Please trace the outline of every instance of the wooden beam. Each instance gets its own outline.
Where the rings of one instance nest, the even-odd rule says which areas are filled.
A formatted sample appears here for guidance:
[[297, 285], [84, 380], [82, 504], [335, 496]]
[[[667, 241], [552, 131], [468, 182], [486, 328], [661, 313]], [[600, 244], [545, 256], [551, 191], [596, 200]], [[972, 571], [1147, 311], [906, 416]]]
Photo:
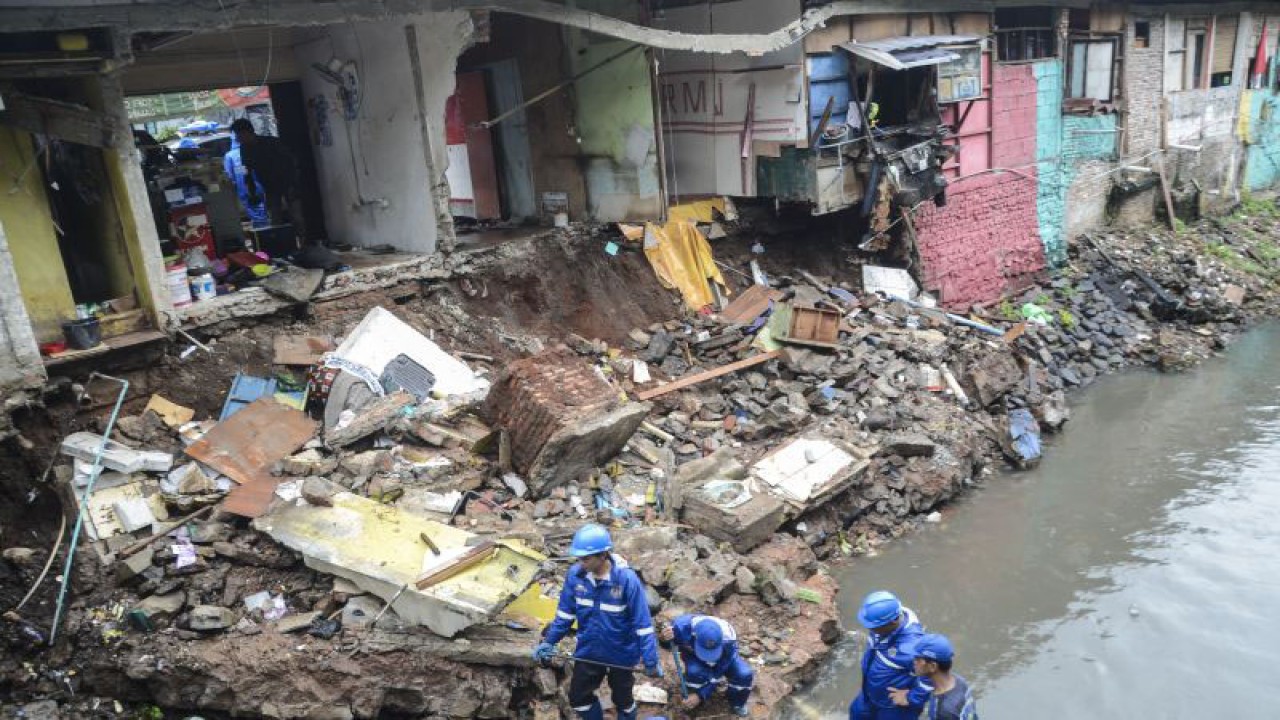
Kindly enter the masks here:
[[665, 385], [638, 393], [637, 397], [641, 400], [646, 400], [663, 395], [718, 377], [766, 362], [779, 356], [782, 351], [774, 350], [731, 363], [711, 370], [683, 377]]
[[8, 91], [4, 96], [4, 109], [0, 111], [0, 124], [16, 127], [31, 133], [46, 135], [69, 142], [101, 148], [113, 148], [118, 140], [119, 126], [110, 115], [91, 110], [82, 106]]

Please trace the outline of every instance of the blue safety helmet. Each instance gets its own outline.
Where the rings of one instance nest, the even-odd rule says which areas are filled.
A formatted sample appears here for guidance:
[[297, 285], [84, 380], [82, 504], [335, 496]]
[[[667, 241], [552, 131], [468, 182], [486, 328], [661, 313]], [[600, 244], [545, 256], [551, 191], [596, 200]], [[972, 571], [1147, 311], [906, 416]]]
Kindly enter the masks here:
[[952, 644], [946, 636], [939, 634], [926, 634], [917, 643], [914, 657], [940, 662], [952, 661], [954, 655], [954, 650]]
[[724, 644], [724, 635], [719, 623], [709, 618], [698, 623], [692, 630], [694, 650], [697, 658], [702, 662], [709, 665], [715, 665], [719, 660], [723, 652]]
[[586, 524], [574, 534], [569, 552], [572, 557], [586, 557], [611, 550], [613, 546], [609, 532], [603, 526], [596, 524]]
[[901, 603], [893, 593], [886, 591], [876, 591], [867, 595], [858, 613], [858, 620], [866, 628], [870, 630], [885, 626], [898, 619], [902, 609]]

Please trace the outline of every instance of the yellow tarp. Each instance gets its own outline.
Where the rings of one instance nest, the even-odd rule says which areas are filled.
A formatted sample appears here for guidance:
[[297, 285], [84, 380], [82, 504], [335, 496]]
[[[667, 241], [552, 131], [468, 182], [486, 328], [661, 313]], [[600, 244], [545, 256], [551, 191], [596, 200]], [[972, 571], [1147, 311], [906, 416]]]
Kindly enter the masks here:
[[[713, 303], [714, 296], [708, 282], [715, 282], [721, 287], [722, 295], [728, 295], [724, 279], [714, 261], [710, 245], [705, 237], [692, 222], [672, 220], [662, 226], [651, 223], [645, 225], [643, 231], [644, 251], [661, 283], [666, 287], [678, 289], [689, 308], [696, 311]], [[623, 227], [623, 233], [629, 238], [634, 239], [636, 226]]]
[[726, 204], [723, 196], [710, 199], [686, 203], [669, 207], [668, 212], [668, 220], [673, 221], [678, 221], [710, 223], [718, 219], [713, 212], [717, 212], [723, 218], [726, 214]]

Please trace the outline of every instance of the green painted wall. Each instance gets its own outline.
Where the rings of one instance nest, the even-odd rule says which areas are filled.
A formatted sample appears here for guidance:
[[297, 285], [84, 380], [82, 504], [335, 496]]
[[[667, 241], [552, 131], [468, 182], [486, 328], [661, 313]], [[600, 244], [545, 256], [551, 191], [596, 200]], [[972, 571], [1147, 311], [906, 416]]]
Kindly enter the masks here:
[[[38, 342], [62, 339], [61, 322], [74, 318], [74, 302], [64, 267], [39, 168], [32, 166], [35, 161], [35, 150], [30, 134], [0, 125], [0, 166], [4, 182], [0, 190], [0, 221], [4, 226], [21, 293]], [[14, 180], [29, 168], [22, 181], [15, 185]]]
[[[579, 148], [587, 184], [588, 214], [596, 221], [609, 221], [653, 219], [661, 214], [662, 206], [652, 82], [648, 54], [642, 49], [636, 49], [577, 80], [572, 91]], [[572, 72], [579, 73], [634, 45], [575, 30], [567, 30], [567, 41]], [[637, 21], [635, 6], [617, 4], [620, 17]], [[587, 9], [605, 11], [595, 3]]]

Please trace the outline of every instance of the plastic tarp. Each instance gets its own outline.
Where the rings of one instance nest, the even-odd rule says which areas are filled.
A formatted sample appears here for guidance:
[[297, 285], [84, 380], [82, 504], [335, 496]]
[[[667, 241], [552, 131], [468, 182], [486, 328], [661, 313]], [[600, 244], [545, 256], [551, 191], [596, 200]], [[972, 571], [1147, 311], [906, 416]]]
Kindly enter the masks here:
[[678, 289], [688, 307], [696, 311], [713, 303], [716, 299], [708, 282], [714, 282], [721, 287], [721, 295], [729, 295], [723, 276], [714, 260], [709, 242], [692, 221], [672, 220], [661, 226], [651, 223], [644, 225], [642, 230], [637, 226], [622, 226], [623, 234], [631, 240], [643, 239], [644, 251], [660, 282], [669, 289]]
[[726, 216], [726, 203], [723, 197], [708, 199], [671, 206], [668, 210], [668, 219], [672, 221], [679, 221], [709, 223], [717, 221], [716, 212], [722, 217]]

